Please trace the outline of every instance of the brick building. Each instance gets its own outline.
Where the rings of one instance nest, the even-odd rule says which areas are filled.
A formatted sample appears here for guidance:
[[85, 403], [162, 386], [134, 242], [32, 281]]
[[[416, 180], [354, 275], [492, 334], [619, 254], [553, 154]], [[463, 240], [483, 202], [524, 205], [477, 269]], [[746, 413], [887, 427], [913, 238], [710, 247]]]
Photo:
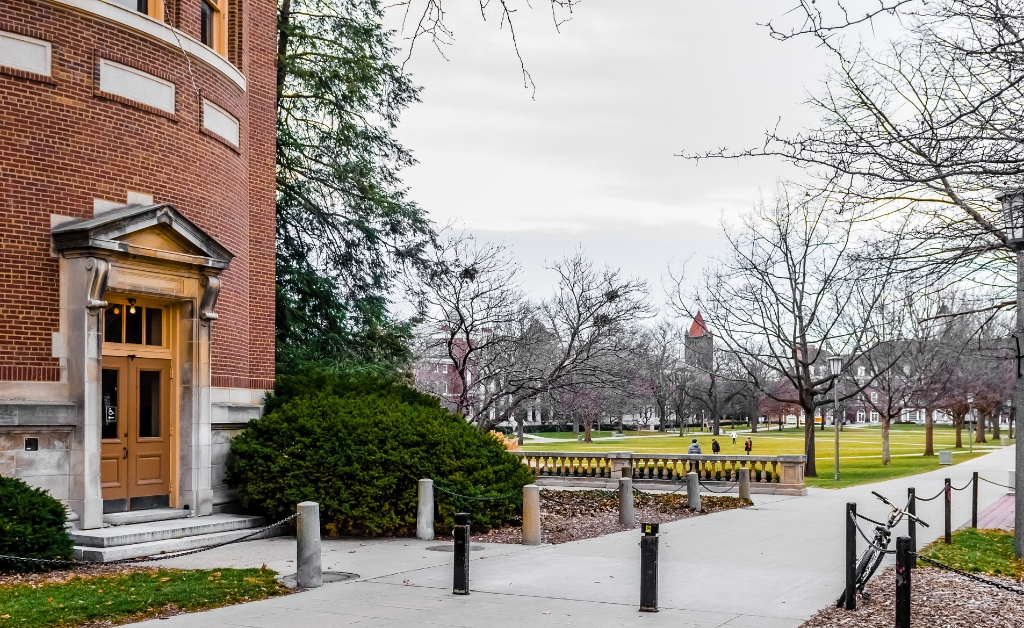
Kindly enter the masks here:
[[222, 485], [229, 438], [259, 411], [274, 376], [274, 197], [276, 4], [271, 0], [3, 0], [0, 4], [0, 324], [0, 475], [21, 477], [67, 503], [83, 529], [100, 528], [104, 513], [169, 506], [203, 515], [228, 508], [232, 494]]

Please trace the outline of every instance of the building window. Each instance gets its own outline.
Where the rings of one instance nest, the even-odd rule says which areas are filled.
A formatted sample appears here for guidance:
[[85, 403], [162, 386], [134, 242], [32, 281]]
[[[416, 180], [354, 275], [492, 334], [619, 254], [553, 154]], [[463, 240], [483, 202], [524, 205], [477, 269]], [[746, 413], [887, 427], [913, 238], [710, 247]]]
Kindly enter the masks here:
[[857, 414], [857, 422], [864, 422], [865, 416], [865, 415], [864, 411], [858, 411]]
[[857, 370], [857, 373], [858, 377], [864, 377], [866, 373], [866, 370], [864, 366], [859, 366]]
[[871, 421], [874, 422], [878, 422], [879, 420], [879, 413], [874, 411], [872, 412], [871, 413]]
[[146, 15], [159, 21], [164, 21], [164, 5], [163, 0], [112, 0], [117, 4], [127, 9], [136, 11]]
[[873, 403], [877, 403], [878, 399], [878, 393], [876, 392], [872, 392], [871, 395], [871, 402]]
[[118, 303], [112, 303], [105, 309], [103, 324], [104, 331], [103, 342], [108, 343], [142, 345], [156, 347], [163, 347], [163, 308], [158, 308], [138, 306], [133, 303], [126, 304]]
[[227, 13], [226, 8], [227, 0], [201, 0], [200, 5], [201, 12], [200, 21], [200, 38], [201, 42], [222, 56], [227, 56]]

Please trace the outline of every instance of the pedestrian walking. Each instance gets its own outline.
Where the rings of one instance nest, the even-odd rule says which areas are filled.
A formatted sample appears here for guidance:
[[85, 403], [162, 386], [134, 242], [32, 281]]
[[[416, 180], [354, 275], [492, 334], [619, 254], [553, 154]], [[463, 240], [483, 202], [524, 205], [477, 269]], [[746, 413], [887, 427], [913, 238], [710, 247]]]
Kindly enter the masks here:
[[732, 444], [735, 445], [736, 443], [737, 436], [737, 432], [735, 430], [730, 433], [730, 435], [732, 440]]
[[748, 438], [745, 443], [744, 447], [746, 456], [750, 454], [752, 449], [752, 442], [751, 438], [748, 437]]
[[[700, 446], [697, 439], [693, 438], [690, 446], [688, 447], [687, 454], [693, 454], [698, 455], [702, 454]], [[689, 471], [699, 471], [699, 463], [696, 461], [689, 461]]]
[[720, 446], [716, 439], [712, 439], [712, 453], [716, 455], [720, 453]]

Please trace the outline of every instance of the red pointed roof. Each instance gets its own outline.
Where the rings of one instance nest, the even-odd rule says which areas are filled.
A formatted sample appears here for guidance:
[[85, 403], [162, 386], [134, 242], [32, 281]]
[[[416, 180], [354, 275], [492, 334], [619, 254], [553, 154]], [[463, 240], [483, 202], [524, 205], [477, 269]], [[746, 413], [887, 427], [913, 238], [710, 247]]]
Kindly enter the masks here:
[[707, 328], [701, 313], [698, 311], [689, 330], [689, 337], [703, 337], [707, 332]]

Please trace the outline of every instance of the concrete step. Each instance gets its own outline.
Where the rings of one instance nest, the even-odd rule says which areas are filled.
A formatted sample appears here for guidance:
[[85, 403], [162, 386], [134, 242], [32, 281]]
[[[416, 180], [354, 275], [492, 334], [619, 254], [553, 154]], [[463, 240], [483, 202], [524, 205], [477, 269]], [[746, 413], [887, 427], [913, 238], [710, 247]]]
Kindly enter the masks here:
[[[110, 562], [110, 561], [150, 556], [204, 547], [236, 540], [253, 533], [255, 529], [241, 529], [235, 530], [190, 536], [186, 537], [109, 547], [95, 547], [75, 545], [74, 550], [75, 558], [81, 560]], [[266, 531], [263, 536], [272, 536], [277, 532], [277, 528]]]
[[158, 521], [162, 521], [187, 518], [191, 512], [187, 510], [172, 508], [157, 508], [155, 509], [122, 512], [105, 514], [103, 517], [103, 522], [115, 526], [120, 526]]
[[[106, 548], [150, 543], [175, 539], [257, 528], [265, 524], [263, 517], [245, 515], [215, 514], [206, 516], [114, 526], [99, 529], [70, 531], [70, 537], [76, 546]], [[141, 556], [146, 554], [135, 554]]]

